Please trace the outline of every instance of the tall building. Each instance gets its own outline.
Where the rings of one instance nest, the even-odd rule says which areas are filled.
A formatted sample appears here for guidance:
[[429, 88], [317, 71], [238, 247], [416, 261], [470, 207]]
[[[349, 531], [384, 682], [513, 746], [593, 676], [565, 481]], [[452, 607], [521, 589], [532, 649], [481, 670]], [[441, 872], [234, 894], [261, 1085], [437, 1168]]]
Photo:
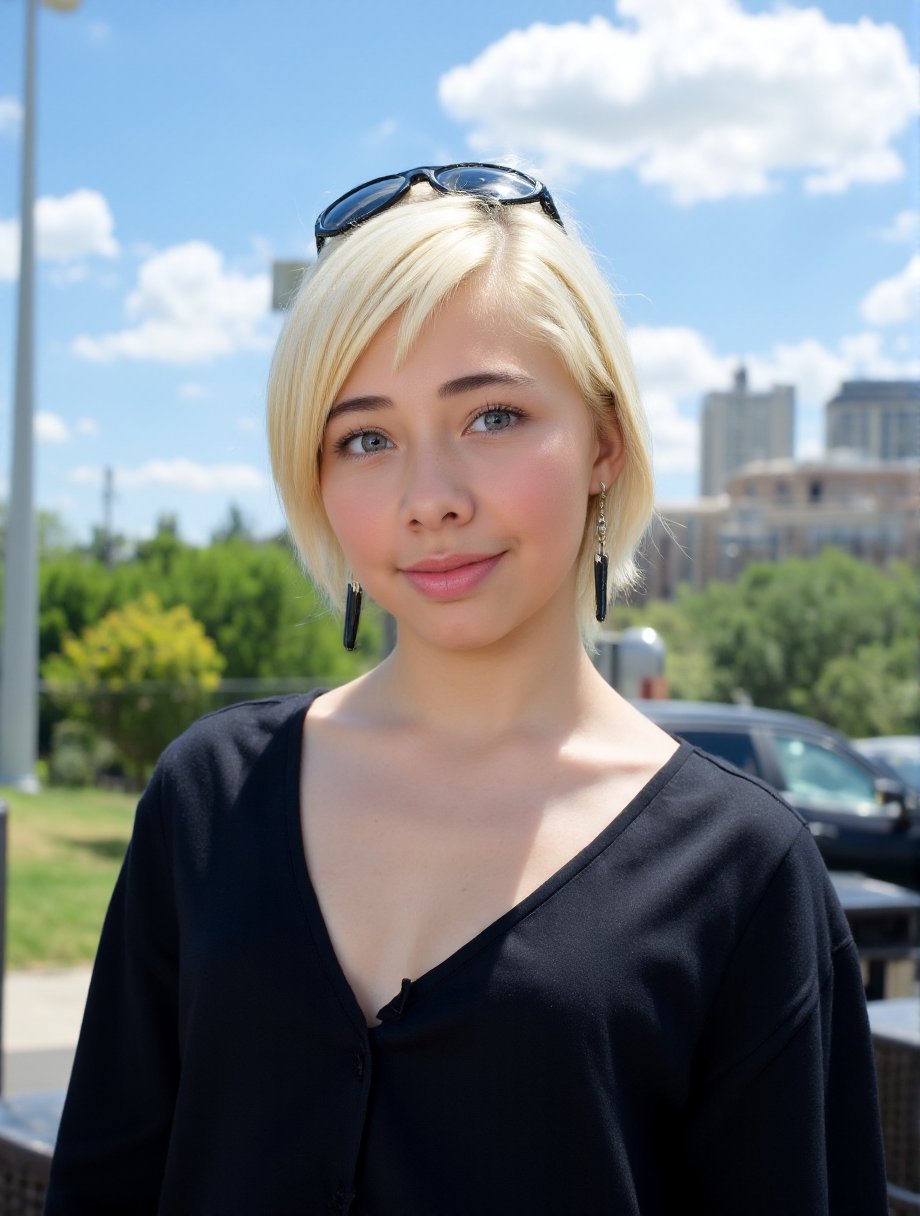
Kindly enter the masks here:
[[826, 406], [826, 450], [846, 449], [877, 460], [890, 461], [920, 457], [920, 381], [849, 381]]
[[736, 372], [732, 390], [707, 393], [703, 400], [701, 426], [701, 493], [705, 498], [723, 493], [730, 473], [753, 461], [792, 457], [793, 451], [795, 391], [792, 386], [775, 386], [768, 392], [749, 391], [746, 370], [743, 366]]
[[672, 598], [682, 582], [697, 591], [713, 579], [732, 581], [751, 562], [813, 557], [830, 545], [880, 567], [895, 559], [916, 562], [920, 556], [920, 464], [915, 460], [882, 462], [839, 451], [817, 460], [798, 462], [786, 459], [751, 463], [729, 477], [726, 494], [681, 505], [660, 505], [642, 556], [645, 598]]

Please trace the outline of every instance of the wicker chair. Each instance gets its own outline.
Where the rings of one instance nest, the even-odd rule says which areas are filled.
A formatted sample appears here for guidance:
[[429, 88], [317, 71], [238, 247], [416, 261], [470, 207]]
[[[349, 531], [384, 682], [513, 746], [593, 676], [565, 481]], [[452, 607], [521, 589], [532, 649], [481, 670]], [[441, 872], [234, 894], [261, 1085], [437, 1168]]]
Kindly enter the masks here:
[[0, 1216], [42, 1216], [52, 1154], [63, 1100], [63, 1092], [16, 1097], [0, 1101]]
[[908, 998], [871, 1002], [868, 1007], [874, 1046], [886, 1160], [891, 1216], [920, 1216], [920, 1000]]

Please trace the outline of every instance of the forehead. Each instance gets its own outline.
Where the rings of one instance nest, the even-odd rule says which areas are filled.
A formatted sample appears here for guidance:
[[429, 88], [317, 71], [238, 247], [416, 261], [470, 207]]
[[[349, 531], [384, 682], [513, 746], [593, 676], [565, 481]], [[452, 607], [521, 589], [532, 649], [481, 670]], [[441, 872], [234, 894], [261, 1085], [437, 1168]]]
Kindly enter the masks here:
[[527, 332], [519, 319], [487, 281], [474, 280], [463, 285], [433, 309], [420, 326], [402, 309], [383, 325], [353, 365], [333, 404], [355, 395], [387, 392], [386, 388], [413, 390], [436, 389], [447, 382], [472, 377], [486, 371], [513, 378], [575, 389], [561, 360], [546, 342]]

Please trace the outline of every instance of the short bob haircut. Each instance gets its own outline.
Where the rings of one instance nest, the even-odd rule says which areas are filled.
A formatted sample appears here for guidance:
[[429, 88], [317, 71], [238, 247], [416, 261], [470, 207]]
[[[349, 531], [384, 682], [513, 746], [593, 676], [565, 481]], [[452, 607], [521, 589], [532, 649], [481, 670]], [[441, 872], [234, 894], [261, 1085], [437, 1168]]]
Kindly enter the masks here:
[[[346, 234], [329, 240], [298, 290], [277, 345], [268, 383], [267, 426], [273, 473], [296, 547], [306, 572], [336, 610], [341, 608], [350, 571], [324, 510], [320, 484], [320, 458], [327, 416], [352, 368], [384, 324], [399, 311], [402, 315], [396, 358], [401, 363], [431, 313], [472, 276], [484, 275], [519, 331], [547, 343], [567, 369], [599, 425], [618, 425], [626, 453], [621, 472], [607, 494], [609, 589], [611, 595], [636, 583], [635, 550], [653, 512], [653, 484], [649, 437], [624, 328], [608, 286], [585, 247], [534, 205], [494, 205], [464, 194], [440, 195], [421, 185], [412, 189], [405, 200]], [[579, 562], [576, 609], [584, 638], [595, 635], [593, 569], [595, 502], [589, 498]]]

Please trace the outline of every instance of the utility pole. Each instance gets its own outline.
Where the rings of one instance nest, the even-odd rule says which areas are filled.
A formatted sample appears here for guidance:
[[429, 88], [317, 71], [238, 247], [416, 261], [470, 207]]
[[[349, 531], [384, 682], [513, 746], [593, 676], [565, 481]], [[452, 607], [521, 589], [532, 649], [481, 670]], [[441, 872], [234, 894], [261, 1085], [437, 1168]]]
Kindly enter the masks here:
[[[0, 782], [33, 792], [39, 787], [35, 772], [38, 730], [38, 575], [37, 530], [34, 509], [33, 373], [35, 148], [35, 50], [38, 0], [26, 0], [19, 270], [13, 441], [4, 571], [4, 611], [2, 641], [0, 645]], [[48, 6], [62, 10], [74, 9], [80, 0], [44, 0]]]
[[35, 765], [37, 753], [38, 603], [36, 523], [33, 508], [33, 468], [34, 163], [36, 0], [27, 0], [23, 113], [19, 275], [13, 442], [5, 556], [3, 636], [0, 651], [0, 782], [29, 790], [37, 788]]

